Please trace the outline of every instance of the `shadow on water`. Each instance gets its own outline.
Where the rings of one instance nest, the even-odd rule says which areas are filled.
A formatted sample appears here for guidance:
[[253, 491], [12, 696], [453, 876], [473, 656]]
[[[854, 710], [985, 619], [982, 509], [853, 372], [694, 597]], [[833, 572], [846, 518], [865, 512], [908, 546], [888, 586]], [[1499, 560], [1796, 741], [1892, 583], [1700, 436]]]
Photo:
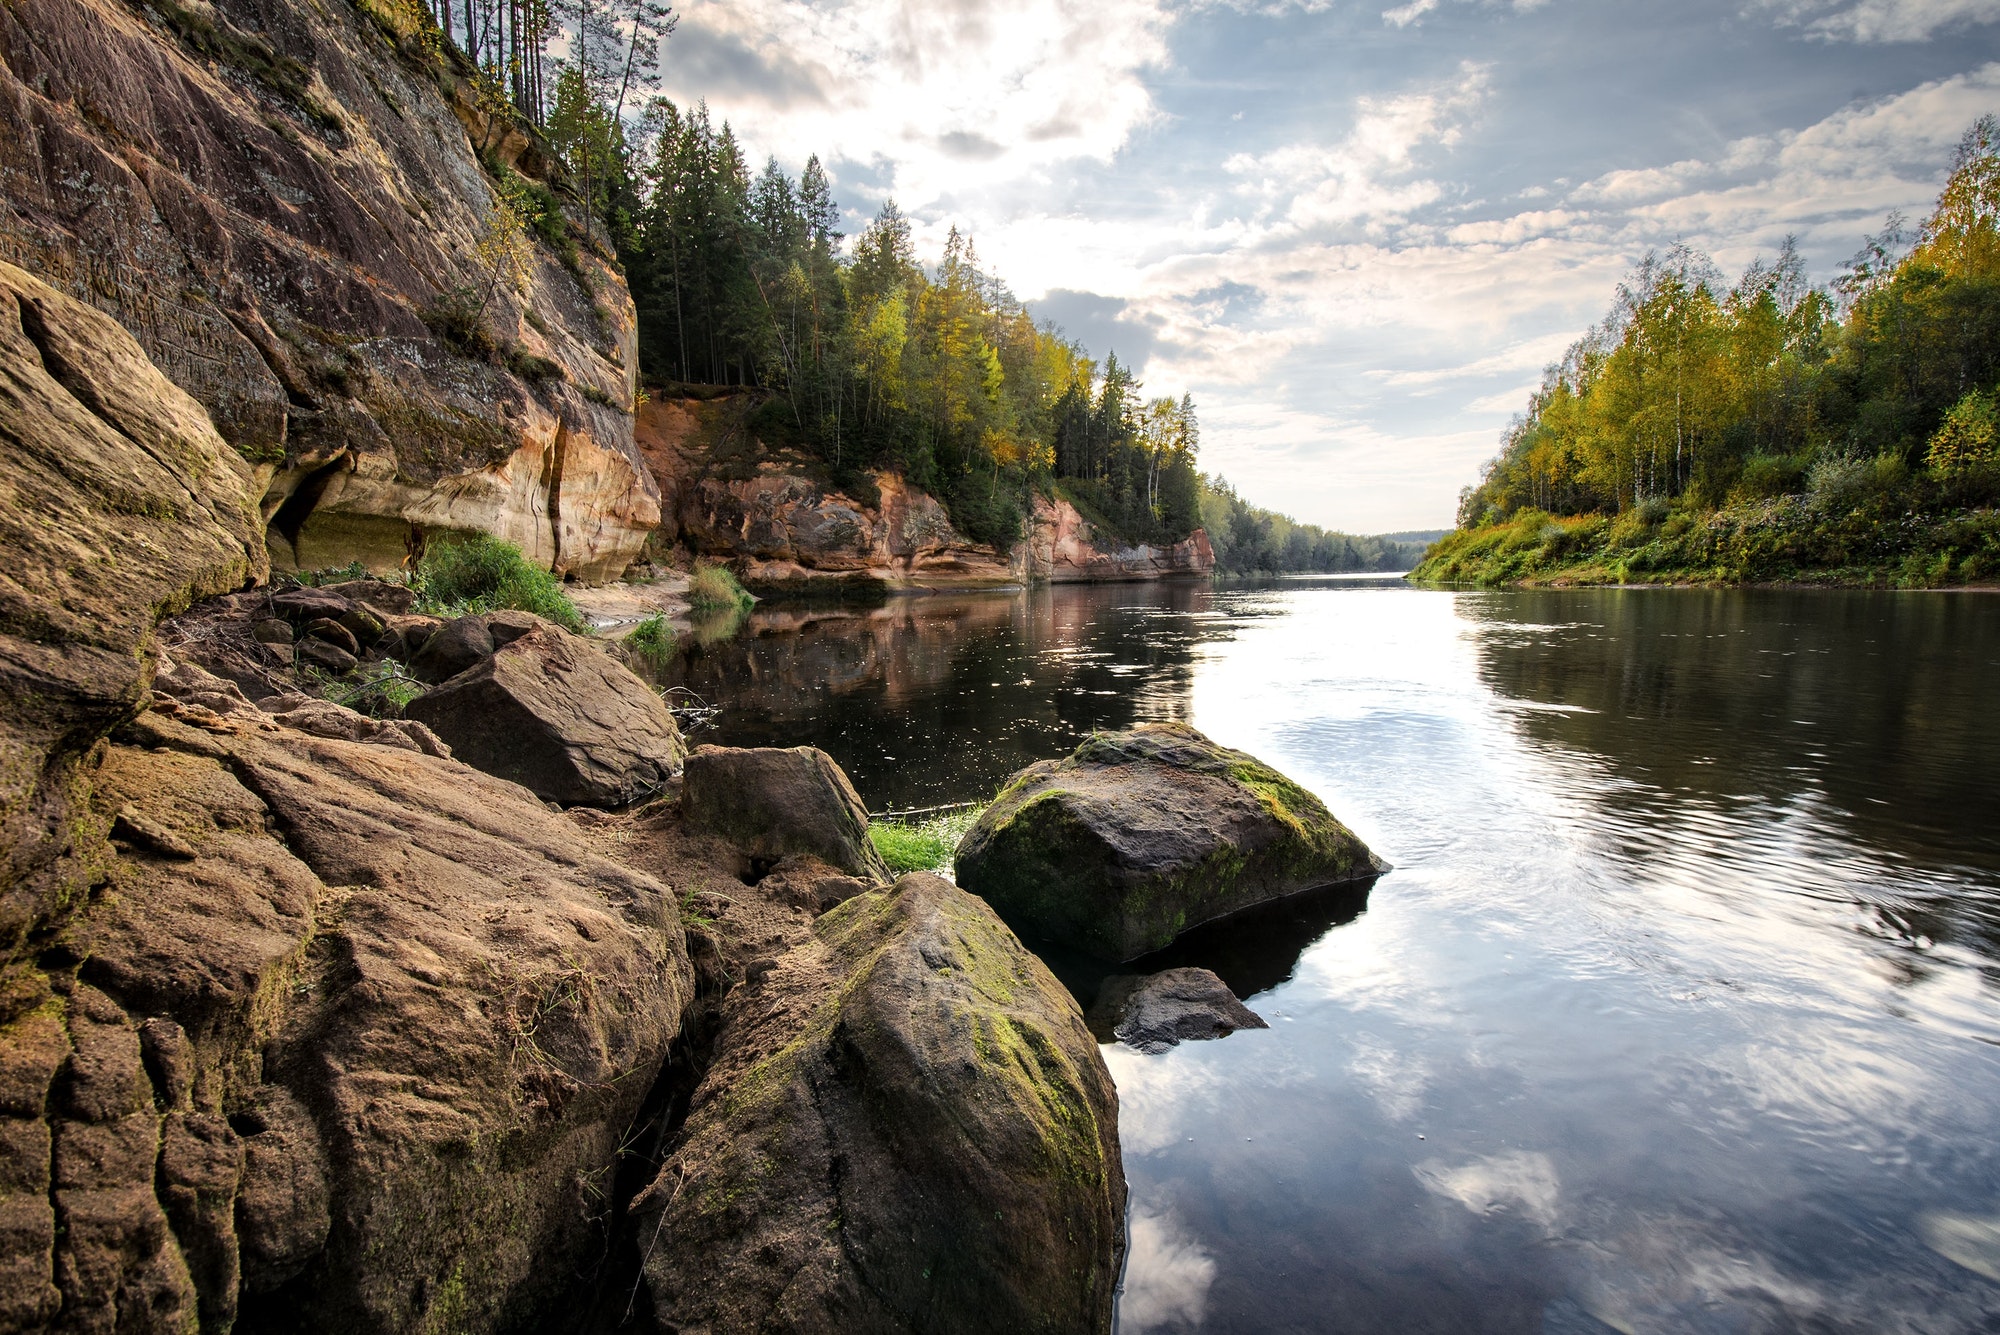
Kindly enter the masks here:
[[1088, 1013], [1107, 977], [1145, 976], [1176, 968], [1195, 967], [1212, 970], [1243, 1001], [1288, 982], [1305, 952], [1332, 929], [1356, 921], [1365, 911], [1375, 878], [1300, 892], [1190, 929], [1168, 947], [1124, 963], [1112, 963], [1046, 941], [1023, 937]]

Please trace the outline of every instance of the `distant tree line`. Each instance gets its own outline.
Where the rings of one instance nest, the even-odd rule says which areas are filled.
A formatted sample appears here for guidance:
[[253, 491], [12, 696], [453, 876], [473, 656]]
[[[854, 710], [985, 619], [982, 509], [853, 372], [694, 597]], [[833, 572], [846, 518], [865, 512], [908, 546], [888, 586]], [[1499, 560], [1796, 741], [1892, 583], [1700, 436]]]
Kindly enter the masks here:
[[1200, 480], [1200, 514], [1216, 555], [1218, 571], [1231, 574], [1276, 574], [1306, 572], [1399, 571], [1411, 570], [1423, 553], [1426, 543], [1417, 540], [1399, 541], [1394, 537], [1360, 536], [1326, 530], [1247, 503], [1222, 478], [1203, 475]]
[[1647, 258], [1620, 288], [1612, 312], [1552, 366], [1479, 482], [1462, 496], [1459, 519], [1464, 529], [1507, 521], [1518, 512], [1613, 515], [1631, 511], [1703, 510], [1805, 492], [1828, 507], [1872, 494], [1927, 507], [1993, 499], [2000, 491], [2000, 400], [2000, 123], [1988, 115], [1967, 131], [1934, 211], [1912, 235], [1895, 216], [1828, 288], [1813, 286], [1789, 240], [1773, 261], [1757, 261], [1731, 286], [1704, 255], [1683, 246]]

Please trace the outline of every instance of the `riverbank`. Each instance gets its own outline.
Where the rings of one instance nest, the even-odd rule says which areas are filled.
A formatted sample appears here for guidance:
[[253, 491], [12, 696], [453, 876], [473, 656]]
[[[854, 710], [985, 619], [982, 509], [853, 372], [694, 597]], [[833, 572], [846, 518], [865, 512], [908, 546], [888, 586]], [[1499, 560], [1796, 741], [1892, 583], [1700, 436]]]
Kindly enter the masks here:
[[1537, 586], [1624, 584], [1708, 585], [1785, 584], [1839, 587], [1935, 588], [1984, 584], [2000, 578], [2000, 513], [1988, 507], [1925, 513], [1882, 505], [1833, 514], [1814, 507], [1802, 496], [1789, 496], [1702, 513], [1679, 510], [1632, 510], [1614, 519], [1596, 515], [1557, 517], [1534, 509], [1517, 512], [1510, 520], [1452, 532], [1432, 546], [1409, 578], [1418, 582]]

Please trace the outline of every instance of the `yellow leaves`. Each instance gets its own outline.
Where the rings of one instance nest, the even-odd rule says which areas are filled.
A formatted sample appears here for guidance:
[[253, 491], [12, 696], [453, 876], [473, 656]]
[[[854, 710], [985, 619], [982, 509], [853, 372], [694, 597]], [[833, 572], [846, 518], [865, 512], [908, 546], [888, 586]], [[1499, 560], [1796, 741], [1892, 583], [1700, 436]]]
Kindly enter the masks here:
[[497, 192], [475, 249], [476, 258], [495, 284], [504, 283], [525, 293], [532, 271], [533, 250], [522, 205], [515, 191], [504, 190]]
[[2000, 121], [1986, 115], [1971, 128], [1961, 142], [1954, 167], [1931, 216], [1921, 228], [1919, 245], [1910, 257], [1910, 263], [1935, 269], [1949, 277], [1976, 278], [2000, 276]]
[[1973, 391], [1962, 397], [1948, 413], [1929, 443], [1928, 462], [1932, 470], [1941, 476], [1955, 476], [2000, 462], [2000, 395]]

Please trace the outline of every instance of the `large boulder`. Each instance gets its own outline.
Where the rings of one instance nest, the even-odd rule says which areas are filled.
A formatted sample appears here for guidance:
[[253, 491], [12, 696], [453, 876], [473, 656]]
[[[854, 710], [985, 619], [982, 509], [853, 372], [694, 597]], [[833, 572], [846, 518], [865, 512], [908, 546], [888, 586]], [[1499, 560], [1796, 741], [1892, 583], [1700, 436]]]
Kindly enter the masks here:
[[1073, 999], [984, 903], [935, 876], [920, 872], [851, 899], [821, 917], [804, 943], [769, 963], [745, 1004], [733, 1009], [716, 1058], [695, 1094], [679, 1145], [633, 1206], [651, 1300], [661, 1329], [737, 1332], [1078, 1332], [1107, 1330], [1120, 1266], [1125, 1189], [1118, 1148], [1116, 1091]]
[[1016, 774], [964, 838], [957, 852], [956, 874], [962, 886], [986, 898], [1021, 931], [1115, 960], [1127, 960], [1163, 947], [1191, 926], [1302, 890], [1372, 877], [1386, 868], [1316, 797], [1244, 752], [1220, 747], [1186, 724], [1162, 723], [1090, 738], [1064, 760], [1040, 762]]
[[839, 765], [817, 748], [727, 748], [702, 745], [687, 758], [681, 804], [684, 821], [690, 831], [716, 835], [768, 867], [791, 855], [810, 855], [853, 875], [888, 882], [889, 870], [869, 837], [867, 810]]
[[[561, 1322], [570, 1293], [606, 1247], [608, 1221], [593, 1192], [606, 1191], [694, 994], [674, 899], [656, 880], [578, 848], [575, 828], [520, 787], [377, 737], [364, 743], [311, 735], [244, 703], [219, 714], [183, 700], [180, 714], [144, 713], [101, 753], [92, 802], [124, 837], [105, 894], [83, 907], [61, 940], [74, 969], [17, 980], [0, 1017], [0, 1133], [31, 1154], [0, 1188], [8, 1229], [0, 1234], [1, 1314], [78, 1312], [78, 1328], [146, 1332], [202, 1329], [387, 1331], [533, 1329]], [[50, 1234], [46, 1209], [27, 1222], [14, 1199], [53, 1205], [66, 1227]], [[39, 1197], [8, 1198], [14, 1179], [40, 1187]]]
[[[405, 707], [406, 717], [428, 725], [463, 762], [525, 786], [543, 799], [566, 805], [620, 807], [660, 792], [679, 771], [686, 751], [674, 720], [658, 696], [623, 665], [582, 640], [546, 624], [527, 631]], [[449, 626], [431, 641], [452, 632]]]

